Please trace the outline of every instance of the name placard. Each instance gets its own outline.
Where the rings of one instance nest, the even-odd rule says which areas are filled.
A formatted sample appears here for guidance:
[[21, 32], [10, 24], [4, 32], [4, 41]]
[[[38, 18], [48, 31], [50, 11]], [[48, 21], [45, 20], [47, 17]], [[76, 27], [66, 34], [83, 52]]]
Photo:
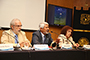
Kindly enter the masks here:
[[47, 44], [34, 44], [35, 51], [36, 50], [49, 50], [49, 48]]
[[72, 49], [72, 44], [62, 44], [61, 49]]
[[13, 50], [13, 44], [0, 44], [0, 50], [2, 51], [6, 51]]
[[90, 45], [83, 45], [83, 48], [86, 49], [90, 49]]

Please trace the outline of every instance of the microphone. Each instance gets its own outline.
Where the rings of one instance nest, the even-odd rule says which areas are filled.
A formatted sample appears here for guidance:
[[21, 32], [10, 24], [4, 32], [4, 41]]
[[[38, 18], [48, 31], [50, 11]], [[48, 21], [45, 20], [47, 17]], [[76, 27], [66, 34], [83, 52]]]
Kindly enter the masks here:
[[[55, 43], [52, 44], [52, 48], [53, 47], [57, 46], [57, 49], [60, 49], [59, 44], [55, 42]], [[51, 31], [51, 33], [55, 33], [56, 35], [60, 35], [58, 33]]]
[[83, 50], [85, 48], [79, 47], [74, 46], [74, 44], [69, 40], [75, 49], [78, 49]]
[[54, 34], [60, 35], [58, 33], [51, 31], [51, 33], [56, 33]]
[[[7, 32], [4, 32], [7, 34], [15, 39], [17, 38], [14, 36], [13, 36]], [[17, 39], [17, 43], [20, 43], [18, 41]], [[18, 45], [17, 46], [18, 48]]]
[[[12, 34], [10, 34], [6, 32], [4, 33], [6, 33], [10, 36], [14, 38], [15, 40], [16, 38], [17, 37], [10, 35]], [[17, 43], [20, 43], [18, 41], [17, 39]]]
[[4, 33], [6, 33], [10, 36], [14, 38], [15, 40], [15, 37], [10, 34], [6, 32]]
[[[13, 48], [15, 48], [14, 51], [22, 51], [22, 49], [20, 47], [18, 40], [17, 41], [17, 45]], [[4, 32], [7, 34], [15, 39], [17, 38], [14, 36], [13, 36], [7, 32]]]
[[55, 47], [56, 45], [56, 43], [54, 43], [53, 42], [52, 47]]
[[73, 48], [77, 49], [76, 48], [76, 46], [74, 46], [74, 44], [69, 40], [68, 39], [69, 43], [70, 41], [73, 46]]
[[74, 46], [74, 44], [69, 40], [67, 41], [70, 41], [74, 48], [77, 49], [83, 50], [85, 48], [79, 47]]

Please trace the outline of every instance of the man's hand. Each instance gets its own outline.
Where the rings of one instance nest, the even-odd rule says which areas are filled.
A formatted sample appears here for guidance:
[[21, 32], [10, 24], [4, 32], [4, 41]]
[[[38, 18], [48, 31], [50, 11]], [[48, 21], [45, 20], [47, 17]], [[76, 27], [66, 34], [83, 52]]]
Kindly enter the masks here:
[[29, 47], [30, 46], [29, 42], [24, 42], [20, 43], [20, 45], [21, 49], [23, 47]]
[[21, 49], [23, 46], [24, 48], [24, 42], [23, 42], [21, 43], [20, 44]]
[[24, 42], [24, 44], [27, 48], [28, 47], [31, 45], [27, 42]]

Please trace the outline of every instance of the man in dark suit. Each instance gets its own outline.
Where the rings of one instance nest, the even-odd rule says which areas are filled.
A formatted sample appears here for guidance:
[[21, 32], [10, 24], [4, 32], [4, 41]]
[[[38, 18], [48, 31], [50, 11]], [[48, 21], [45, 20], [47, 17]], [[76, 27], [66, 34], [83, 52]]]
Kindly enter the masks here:
[[41, 30], [37, 30], [37, 31], [33, 33], [31, 45], [32, 43], [32, 45], [37, 44], [48, 44], [49, 47], [53, 40], [51, 37], [51, 34], [49, 32], [49, 24], [46, 22], [44, 22], [39, 24], [39, 29]]

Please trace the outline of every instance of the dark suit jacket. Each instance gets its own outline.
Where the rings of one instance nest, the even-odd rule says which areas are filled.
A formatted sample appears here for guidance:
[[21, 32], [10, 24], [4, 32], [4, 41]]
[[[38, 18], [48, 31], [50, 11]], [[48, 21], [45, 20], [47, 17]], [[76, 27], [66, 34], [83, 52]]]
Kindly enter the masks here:
[[50, 47], [51, 42], [52, 44], [53, 39], [51, 38], [51, 34], [50, 33], [46, 35], [46, 37], [44, 43], [42, 43], [42, 36], [40, 31], [39, 30], [35, 32], [34, 31], [32, 38], [32, 43], [31, 41], [32, 46], [34, 44], [48, 44]]

